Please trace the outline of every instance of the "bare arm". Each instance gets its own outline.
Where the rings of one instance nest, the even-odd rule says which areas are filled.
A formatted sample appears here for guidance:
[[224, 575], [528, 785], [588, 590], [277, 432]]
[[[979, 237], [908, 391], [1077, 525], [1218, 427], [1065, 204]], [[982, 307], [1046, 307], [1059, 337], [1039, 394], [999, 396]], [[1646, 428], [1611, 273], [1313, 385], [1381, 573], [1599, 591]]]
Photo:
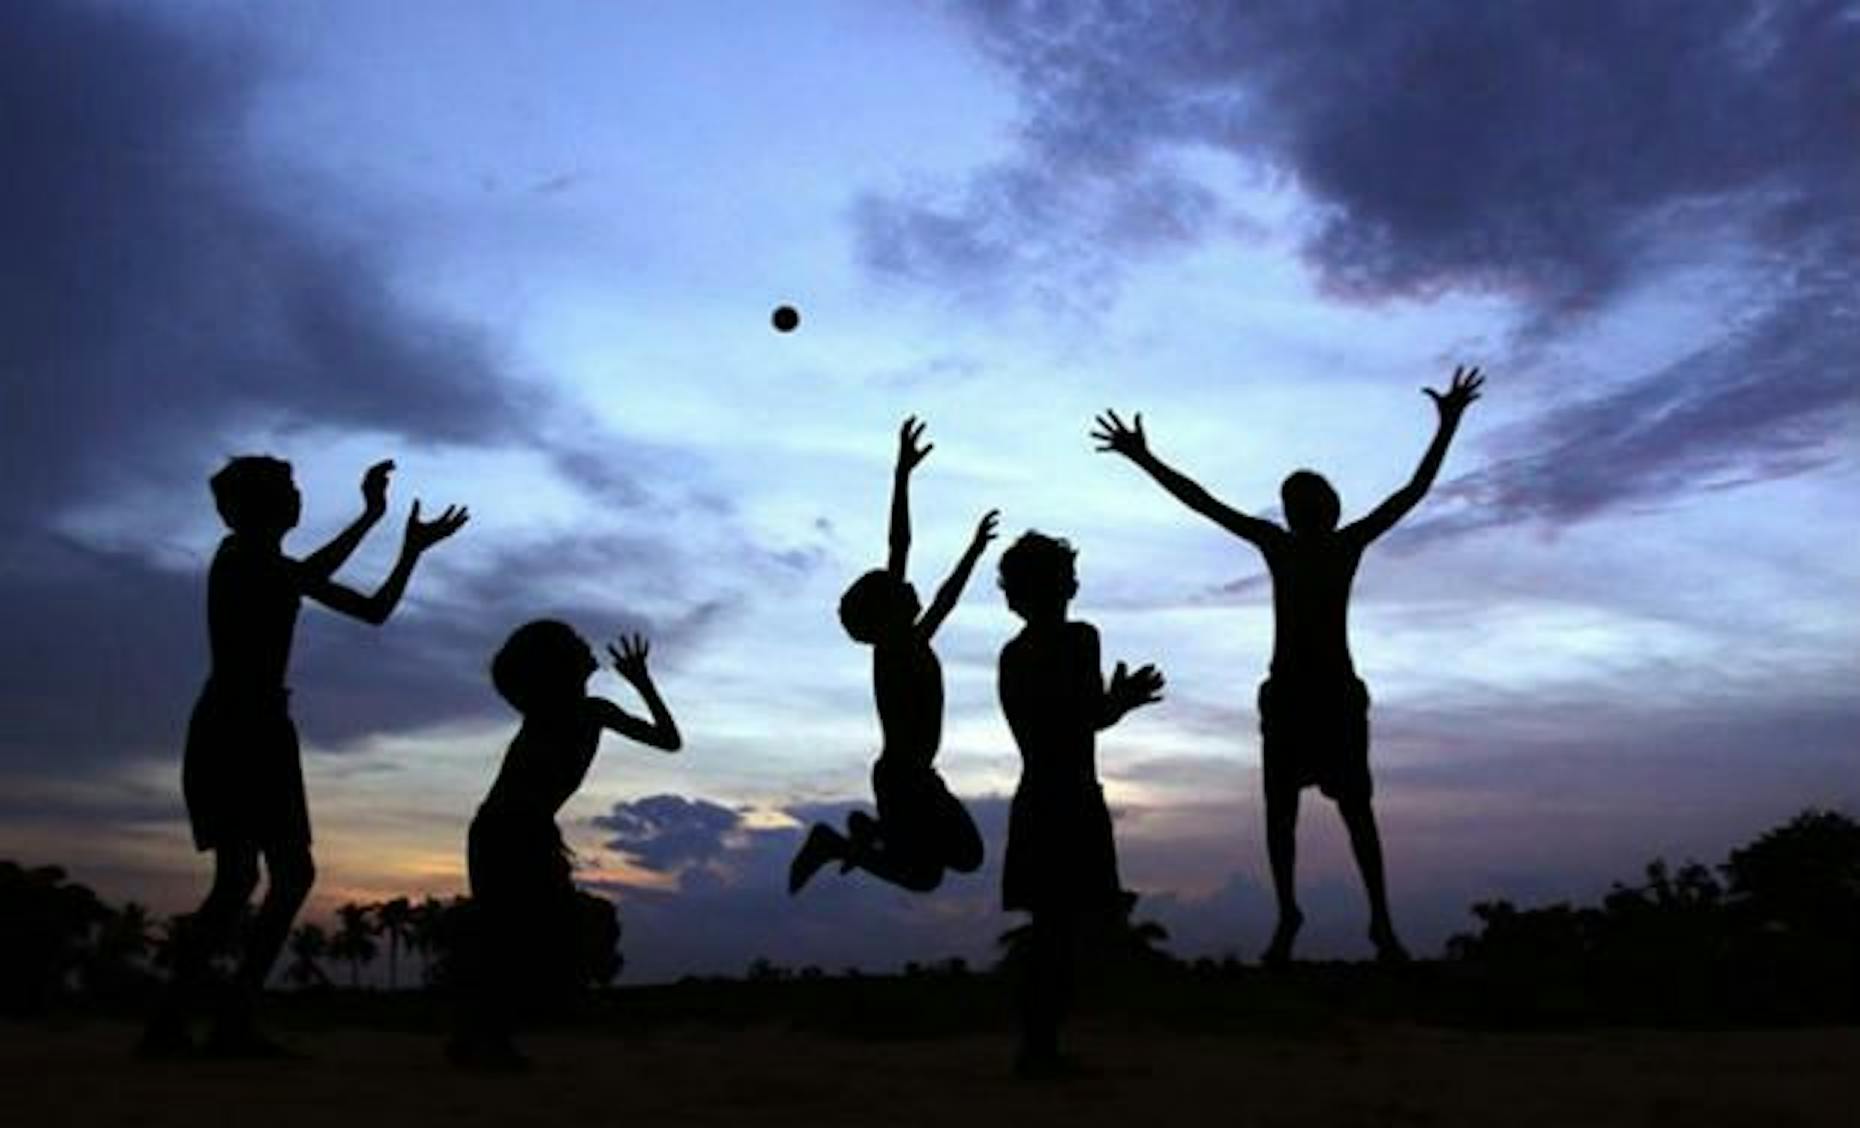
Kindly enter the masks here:
[[1431, 389], [1422, 389], [1434, 402], [1438, 412], [1437, 430], [1409, 482], [1392, 494], [1367, 515], [1345, 528], [1344, 534], [1366, 544], [1383, 535], [1420, 502], [1434, 482], [1465, 409], [1478, 398], [1483, 379], [1478, 368], [1456, 367], [1448, 389], [1444, 394]]
[[374, 464], [366, 473], [361, 487], [364, 500], [364, 512], [325, 545], [304, 557], [299, 566], [307, 573], [325, 579], [333, 575], [352, 554], [366, 535], [386, 512], [388, 476], [395, 467], [391, 459]]
[[913, 416], [905, 420], [899, 431], [899, 447], [894, 469], [889, 531], [889, 556], [887, 569], [898, 580], [905, 580], [907, 559], [911, 541], [911, 529], [909, 513], [909, 479], [912, 472], [933, 449], [933, 445], [917, 446], [926, 427]]
[[1104, 707], [1098, 726], [1101, 730], [1112, 726], [1126, 714], [1138, 708], [1161, 701], [1164, 678], [1153, 664], [1146, 664], [1133, 673], [1128, 670], [1126, 664], [1120, 661], [1115, 667], [1110, 685], [1105, 692]]
[[1143, 429], [1141, 413], [1135, 415], [1132, 426], [1126, 426], [1114, 411], [1107, 411], [1096, 420], [1098, 427], [1091, 436], [1099, 441], [1099, 450], [1121, 454], [1147, 473], [1168, 492], [1192, 510], [1211, 520], [1233, 534], [1263, 548], [1281, 532], [1271, 523], [1240, 512], [1219, 501], [1193, 480], [1170, 467], [1150, 452]]
[[926, 642], [931, 639], [955, 606], [987, 544], [995, 538], [999, 510], [990, 510], [980, 519], [971, 541], [951, 573], [939, 588], [928, 609], [924, 612], [917, 625], [918, 633]]
[[675, 722], [652, 680], [646, 664], [650, 646], [641, 635], [625, 636], [607, 648], [615, 669], [639, 694], [650, 714], [650, 721], [640, 720], [613, 703], [604, 701], [601, 719], [604, 726], [635, 741], [668, 752], [676, 752], [682, 747], [682, 739]]
[[468, 510], [450, 506], [434, 521], [420, 521], [420, 503], [416, 500], [409, 516], [401, 552], [390, 574], [371, 595], [364, 595], [306, 568], [300, 572], [303, 594], [335, 611], [374, 625], [380, 625], [388, 619], [400, 600], [416, 564], [425, 551], [454, 533], [470, 519]]

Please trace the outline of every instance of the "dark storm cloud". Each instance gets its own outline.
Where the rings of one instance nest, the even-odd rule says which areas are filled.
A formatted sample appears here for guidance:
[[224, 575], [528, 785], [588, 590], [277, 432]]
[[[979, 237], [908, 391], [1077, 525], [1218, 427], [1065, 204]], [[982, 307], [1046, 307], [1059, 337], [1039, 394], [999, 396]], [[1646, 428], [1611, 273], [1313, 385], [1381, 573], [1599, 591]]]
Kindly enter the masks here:
[[728, 849], [731, 837], [740, 834], [744, 816], [739, 811], [704, 800], [665, 794], [615, 804], [610, 814], [591, 819], [593, 825], [613, 835], [605, 844], [607, 849], [621, 854], [642, 867], [662, 873], [673, 873], [693, 865], [704, 865], [719, 857]]
[[251, 429], [307, 424], [378, 429], [433, 441], [492, 442], [515, 434], [526, 404], [498, 379], [481, 342], [469, 329], [409, 310], [389, 292], [375, 254], [286, 212], [245, 158], [242, 135], [266, 60], [250, 41], [169, 31], [129, 5], [31, 4], [11, 13], [0, 46], [0, 135], [8, 169], [0, 181], [0, 240], [8, 265], [0, 279], [0, 375], [6, 382], [7, 443], [0, 450], [0, 472], [15, 485], [0, 504], [0, 520], [13, 527], [81, 497], [132, 483], [197, 483]]
[[[227, 454], [248, 450], [251, 436], [383, 432], [407, 443], [533, 449], [603, 512], [603, 525], [544, 543], [485, 545], [471, 528], [423, 569], [409, 603], [383, 632], [305, 611], [295, 672], [316, 689], [295, 703], [308, 738], [327, 743], [502, 707], [490, 693], [483, 665], [506, 632], [529, 617], [557, 614], [592, 632], [648, 628], [660, 645], [656, 661], [676, 663], [680, 645], [731, 603], [730, 568], [791, 574], [807, 561], [776, 560], [734, 529], [727, 501], [679, 485], [645, 487], [624, 468], [647, 460], [545, 393], [505, 377], [492, 344], [470, 328], [411, 307], [389, 290], [383, 249], [322, 228], [287, 203], [291, 192], [249, 156], [246, 120], [275, 62], [253, 41], [209, 28], [171, 26], [136, 6], [76, 2], [20, 5], [0, 36], [0, 395], [0, 534], [0, 616], [9, 626], [0, 662], [0, 715], [6, 716], [6, 768], [56, 774], [76, 762], [176, 756], [188, 708], [204, 671], [204, 583], [133, 554], [55, 533], [74, 508], [165, 494], [209, 504], [203, 482]], [[709, 521], [719, 565], [691, 560], [682, 543], [631, 517], [671, 509]], [[650, 450], [655, 476], [689, 469], [674, 453]], [[404, 485], [394, 513], [372, 539], [397, 539]], [[367, 590], [376, 579], [360, 566], [342, 577]], [[312, 514], [332, 503], [310, 497]]]
[[1539, 345], [1694, 256], [1748, 249], [1746, 325], [1691, 357], [1519, 430], [1507, 464], [1479, 485], [1499, 515], [1571, 520], [1678, 486], [1799, 473], [1820, 463], [1837, 420], [1860, 404], [1860, 380], [1854, 379], [1860, 161], [1851, 130], [1860, 106], [1860, 9], [1850, 3], [1598, 2], [1380, 4], [1367, 0], [1240, 6], [1216, 0], [1071, 4], [979, 1], [958, 5], [983, 50], [1012, 76], [1022, 96], [1021, 153], [953, 192], [865, 198], [856, 213], [864, 260], [873, 271], [951, 286], [1071, 287], [1070, 269], [1102, 287], [1134, 255], [1210, 236], [1230, 220], [1182, 169], [1183, 154], [1223, 154], [1234, 177], [1290, 178], [1317, 206], [1301, 252], [1329, 291], [1356, 300], [1429, 295], [1448, 289], [1501, 290], [1531, 313], [1519, 345]]

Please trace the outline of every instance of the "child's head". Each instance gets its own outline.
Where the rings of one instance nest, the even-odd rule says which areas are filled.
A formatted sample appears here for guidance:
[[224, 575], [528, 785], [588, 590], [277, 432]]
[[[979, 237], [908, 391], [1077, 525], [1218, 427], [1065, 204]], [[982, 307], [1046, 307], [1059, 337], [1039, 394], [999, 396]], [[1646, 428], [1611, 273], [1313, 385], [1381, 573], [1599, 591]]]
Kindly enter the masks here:
[[1077, 591], [1076, 552], [1067, 541], [1029, 530], [1004, 552], [999, 559], [999, 585], [1011, 610], [1026, 620], [1062, 618], [1067, 604]]
[[301, 497], [294, 483], [290, 463], [266, 456], [240, 456], [232, 459], [209, 480], [216, 506], [227, 527], [237, 533], [280, 535], [297, 524], [301, 513]]
[[491, 674], [495, 688], [518, 712], [527, 715], [538, 710], [570, 703], [585, 696], [587, 679], [598, 667], [591, 648], [571, 627], [561, 621], [544, 619], [532, 621], [515, 630], [492, 659]]
[[839, 607], [840, 619], [849, 636], [861, 643], [871, 644], [910, 628], [916, 621], [921, 605], [914, 586], [881, 569], [876, 569], [861, 576], [843, 594]]
[[1340, 516], [1340, 501], [1337, 494], [1325, 478], [1311, 470], [1298, 470], [1286, 477], [1281, 486], [1281, 497], [1288, 527], [1295, 533], [1320, 533], [1335, 530]]

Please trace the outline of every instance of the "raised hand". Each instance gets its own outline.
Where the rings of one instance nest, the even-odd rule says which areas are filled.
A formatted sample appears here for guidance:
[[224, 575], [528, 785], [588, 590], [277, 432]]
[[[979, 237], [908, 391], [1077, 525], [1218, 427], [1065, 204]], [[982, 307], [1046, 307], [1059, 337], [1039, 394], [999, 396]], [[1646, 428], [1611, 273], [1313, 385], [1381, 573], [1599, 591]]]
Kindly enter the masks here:
[[384, 460], [371, 466], [365, 474], [361, 486], [366, 511], [378, 517], [387, 511], [387, 493], [390, 473], [395, 469], [395, 463], [391, 460]]
[[899, 445], [896, 468], [899, 474], [908, 474], [923, 461], [934, 447], [934, 443], [918, 446], [927, 425], [918, 421], [914, 415], [904, 421], [899, 430]]
[[469, 509], [449, 505], [439, 517], [429, 521], [421, 521], [421, 503], [417, 498], [413, 504], [406, 527], [404, 542], [408, 549], [415, 552], [423, 552], [457, 532], [469, 519]]
[[1448, 390], [1443, 393], [1426, 387], [1422, 390], [1433, 400], [1442, 420], [1457, 420], [1467, 407], [1478, 398], [1484, 379], [1478, 367], [1456, 366]]
[[1129, 671], [1125, 663], [1120, 661], [1115, 667], [1107, 693], [1122, 713], [1162, 700], [1162, 690], [1165, 684], [1163, 676], [1153, 664], [1146, 664], [1133, 672]]
[[615, 643], [610, 643], [607, 648], [617, 674], [636, 686], [650, 681], [647, 665], [649, 644], [642, 634], [622, 635]]
[[996, 539], [999, 509], [992, 509], [986, 512], [978, 523], [971, 540], [971, 551], [978, 554], [990, 542]]
[[1127, 426], [1114, 411], [1108, 410], [1096, 418], [1097, 428], [1090, 435], [1100, 443], [1096, 450], [1103, 452], [1114, 452], [1134, 460], [1147, 456], [1147, 439], [1143, 429], [1141, 412], [1133, 417], [1133, 426]]

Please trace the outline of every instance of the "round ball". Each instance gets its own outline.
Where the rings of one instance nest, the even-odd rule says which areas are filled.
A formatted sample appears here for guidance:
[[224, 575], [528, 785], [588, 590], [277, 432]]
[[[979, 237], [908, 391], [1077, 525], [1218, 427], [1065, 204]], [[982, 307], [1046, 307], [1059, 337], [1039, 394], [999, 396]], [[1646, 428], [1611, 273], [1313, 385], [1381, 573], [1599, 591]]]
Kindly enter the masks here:
[[771, 323], [777, 331], [785, 333], [792, 331], [798, 326], [800, 319], [799, 312], [789, 305], [781, 305], [774, 310], [771, 316]]

